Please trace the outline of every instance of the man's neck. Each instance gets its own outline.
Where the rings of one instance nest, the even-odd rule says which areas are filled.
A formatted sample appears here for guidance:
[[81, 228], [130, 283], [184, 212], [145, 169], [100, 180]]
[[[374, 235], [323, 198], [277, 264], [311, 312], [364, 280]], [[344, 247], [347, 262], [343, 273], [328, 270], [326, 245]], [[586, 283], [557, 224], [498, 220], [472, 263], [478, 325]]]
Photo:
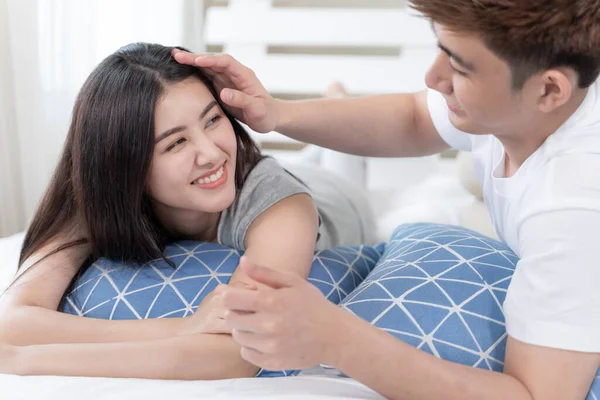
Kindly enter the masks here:
[[574, 94], [572, 98], [568, 102], [553, 113], [544, 115], [541, 119], [532, 120], [527, 127], [509, 135], [497, 135], [497, 137], [503, 145], [506, 154], [505, 177], [511, 177], [533, 153], [574, 114], [584, 100], [588, 90], [587, 89]]

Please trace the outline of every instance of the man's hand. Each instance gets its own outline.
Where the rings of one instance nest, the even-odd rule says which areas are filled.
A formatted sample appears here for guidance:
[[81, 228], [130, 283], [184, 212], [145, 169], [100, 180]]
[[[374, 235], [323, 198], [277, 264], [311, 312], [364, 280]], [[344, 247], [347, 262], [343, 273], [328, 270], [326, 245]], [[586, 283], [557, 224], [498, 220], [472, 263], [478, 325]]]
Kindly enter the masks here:
[[173, 53], [174, 59], [180, 63], [200, 67], [205, 74], [212, 78], [215, 88], [222, 102], [226, 105], [228, 110], [233, 116], [246, 124], [252, 129], [258, 132], [265, 133], [275, 130], [279, 120], [279, 112], [275, 100], [265, 89], [252, 70], [243, 65], [228, 54], [195, 54], [175, 49]]
[[[185, 335], [201, 333], [206, 334], [231, 334], [231, 328], [225, 322], [224, 318], [226, 311], [222, 304], [222, 294], [229, 285], [221, 284], [215, 288], [212, 292], [205, 297], [198, 307], [195, 313], [183, 319], [183, 326], [180, 331], [180, 335]], [[241, 282], [234, 282], [230, 286], [250, 290], [256, 290], [256, 286]]]
[[268, 268], [256, 266], [243, 257], [239, 265], [249, 277], [267, 286], [254, 291], [231, 287], [225, 289], [221, 296], [223, 305], [227, 310], [225, 320], [232, 333], [233, 339], [242, 346], [241, 354], [244, 359], [258, 366], [271, 370], [288, 369], [301, 369], [313, 367], [321, 363], [328, 363], [336, 343], [336, 332], [339, 327], [340, 314], [345, 313], [326, 299], [318, 289], [297, 275], [279, 272]]

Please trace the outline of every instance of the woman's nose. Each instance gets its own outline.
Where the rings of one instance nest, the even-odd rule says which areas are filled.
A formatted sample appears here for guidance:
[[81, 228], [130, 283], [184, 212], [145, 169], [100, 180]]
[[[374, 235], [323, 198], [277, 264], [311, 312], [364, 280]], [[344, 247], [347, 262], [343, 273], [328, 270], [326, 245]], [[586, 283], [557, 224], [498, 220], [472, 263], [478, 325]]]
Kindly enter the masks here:
[[201, 135], [195, 142], [196, 148], [196, 163], [199, 165], [213, 164], [217, 164], [222, 161], [221, 153], [222, 153], [220, 149], [215, 142], [205, 135]]

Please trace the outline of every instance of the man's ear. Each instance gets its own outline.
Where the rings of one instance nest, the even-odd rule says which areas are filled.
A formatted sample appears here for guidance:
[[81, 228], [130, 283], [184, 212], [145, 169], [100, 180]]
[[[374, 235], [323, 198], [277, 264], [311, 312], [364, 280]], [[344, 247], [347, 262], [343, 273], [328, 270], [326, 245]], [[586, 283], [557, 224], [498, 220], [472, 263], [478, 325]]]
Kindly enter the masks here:
[[538, 86], [538, 106], [540, 110], [545, 113], [550, 113], [568, 102], [577, 86], [577, 82], [578, 78], [576, 73], [570, 69], [551, 69], [546, 71], [539, 76], [536, 83]]

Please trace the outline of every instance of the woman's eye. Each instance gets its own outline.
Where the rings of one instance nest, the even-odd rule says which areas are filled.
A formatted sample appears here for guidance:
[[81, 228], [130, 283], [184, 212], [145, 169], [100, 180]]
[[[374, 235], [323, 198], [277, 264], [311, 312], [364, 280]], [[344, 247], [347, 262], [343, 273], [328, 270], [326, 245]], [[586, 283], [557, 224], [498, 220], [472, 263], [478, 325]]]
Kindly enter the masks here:
[[206, 127], [210, 127], [211, 126], [217, 122], [222, 118], [221, 115], [215, 115], [207, 122]]
[[167, 147], [166, 152], [170, 151], [177, 146], [185, 142], [185, 139], [183, 138], [181, 138], [179, 139]]

